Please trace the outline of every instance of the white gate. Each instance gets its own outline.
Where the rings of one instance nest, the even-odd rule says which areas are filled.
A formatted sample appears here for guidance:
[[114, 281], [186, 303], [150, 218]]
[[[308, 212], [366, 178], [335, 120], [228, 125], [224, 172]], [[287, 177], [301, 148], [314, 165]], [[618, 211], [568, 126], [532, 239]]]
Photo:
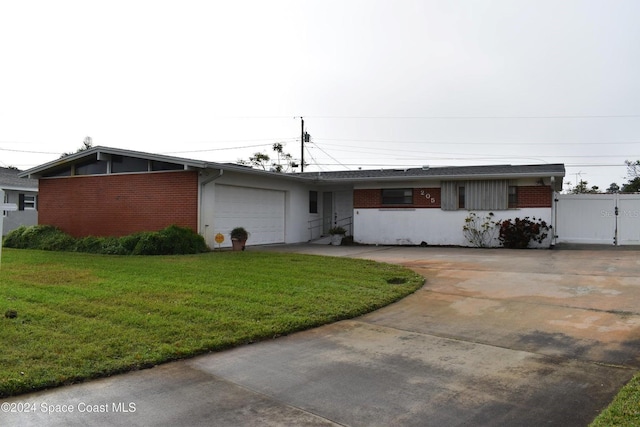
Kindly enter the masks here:
[[640, 194], [570, 194], [570, 195], [556, 195], [556, 220], [555, 233], [557, 243], [613, 244], [614, 245], [640, 245]]

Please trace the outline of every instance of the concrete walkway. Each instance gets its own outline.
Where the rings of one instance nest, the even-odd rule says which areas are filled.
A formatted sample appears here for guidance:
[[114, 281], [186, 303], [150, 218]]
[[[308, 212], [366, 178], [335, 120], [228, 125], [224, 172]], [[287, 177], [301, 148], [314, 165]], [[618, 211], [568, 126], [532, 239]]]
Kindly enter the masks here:
[[407, 265], [427, 278], [423, 289], [397, 303], [364, 316], [269, 341], [173, 363], [146, 370], [5, 400], [22, 413], [0, 412], [0, 426], [139, 425], [278, 426], [282, 425], [415, 426], [507, 425], [530, 426], [585, 426], [600, 412], [640, 366], [640, 252], [608, 250], [541, 250], [519, 251], [486, 249], [395, 247], [342, 247], [300, 245], [267, 247], [259, 249], [362, 258]]

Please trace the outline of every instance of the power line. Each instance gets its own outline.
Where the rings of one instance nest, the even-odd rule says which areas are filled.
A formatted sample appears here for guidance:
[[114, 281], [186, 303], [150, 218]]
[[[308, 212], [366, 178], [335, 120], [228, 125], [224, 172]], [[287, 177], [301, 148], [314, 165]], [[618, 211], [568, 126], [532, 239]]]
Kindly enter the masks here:
[[[422, 158], [426, 156], [439, 156], [443, 155], [448, 156], [467, 156], [469, 157], [484, 156], [484, 154], [474, 153], [457, 153], [434, 151], [425, 151], [403, 150], [388, 148], [375, 148], [373, 147], [364, 149], [360, 147], [343, 145], [327, 144], [322, 144], [340, 147], [355, 148], [352, 150], [337, 148], [332, 149], [335, 151], [350, 153], [357, 153], [362, 154], [367, 152], [372, 155], [378, 155], [386, 153], [413, 153]], [[637, 157], [640, 155], [631, 155], [625, 154], [624, 156], [618, 155], [565, 155], [560, 154], [556, 155], [537, 155], [536, 158], [601, 158], [606, 157], [610, 158], [627, 157]], [[440, 158], [445, 160], [447, 159], [458, 160], [462, 159], [455, 157], [454, 158], [444, 157]], [[492, 158], [512, 157], [513, 156], [495, 156]], [[517, 153], [515, 156], [519, 156]]]
[[159, 154], [179, 154], [194, 153], [198, 153], [216, 151], [224, 151], [231, 150], [248, 148], [263, 147], [269, 146], [272, 144], [259, 144], [257, 145], [251, 145], [235, 147], [216, 148], [208, 149], [196, 150], [178, 151], [164, 152]]
[[21, 153], [36, 154], [59, 155], [63, 154], [60, 152], [43, 152], [39, 151], [21, 150], [2, 148], [0, 148], [0, 151], [4, 151]]
[[311, 119], [352, 119], [357, 120], [362, 119], [371, 120], [375, 119], [384, 120], [467, 120], [494, 120], [513, 119], [517, 120], [522, 119], [600, 119], [623, 118], [640, 118], [640, 114], [629, 114], [625, 115], [560, 115], [538, 116], [304, 116]]
[[350, 139], [328, 138], [314, 138], [314, 142], [321, 141], [339, 141], [356, 142], [379, 143], [415, 144], [427, 144], [450, 145], [508, 145], [512, 146], [535, 145], [579, 145], [621, 145], [640, 144], [640, 141], [616, 142], [521, 142], [517, 141], [507, 142], [488, 142], [480, 141], [470, 142], [436, 141], [420, 140], [416, 141], [398, 140], [384, 140], [362, 139]]

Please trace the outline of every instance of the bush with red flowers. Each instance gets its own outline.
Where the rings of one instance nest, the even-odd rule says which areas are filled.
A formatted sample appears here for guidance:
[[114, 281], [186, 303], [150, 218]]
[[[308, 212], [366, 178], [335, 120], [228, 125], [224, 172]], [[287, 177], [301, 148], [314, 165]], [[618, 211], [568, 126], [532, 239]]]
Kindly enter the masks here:
[[523, 249], [528, 247], [531, 241], [542, 243], [547, 236], [551, 226], [547, 224], [544, 220], [540, 219], [525, 217], [524, 219], [516, 218], [513, 220], [501, 220], [499, 232], [499, 239], [503, 246], [507, 248], [518, 249]]

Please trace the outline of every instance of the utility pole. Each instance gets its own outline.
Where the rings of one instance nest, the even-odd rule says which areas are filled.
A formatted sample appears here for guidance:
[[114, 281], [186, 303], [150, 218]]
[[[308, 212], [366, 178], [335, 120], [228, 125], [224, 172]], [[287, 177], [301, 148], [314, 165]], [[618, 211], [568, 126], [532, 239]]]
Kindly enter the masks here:
[[304, 135], [304, 120], [302, 116], [301, 118], [301, 172], [304, 172]]

